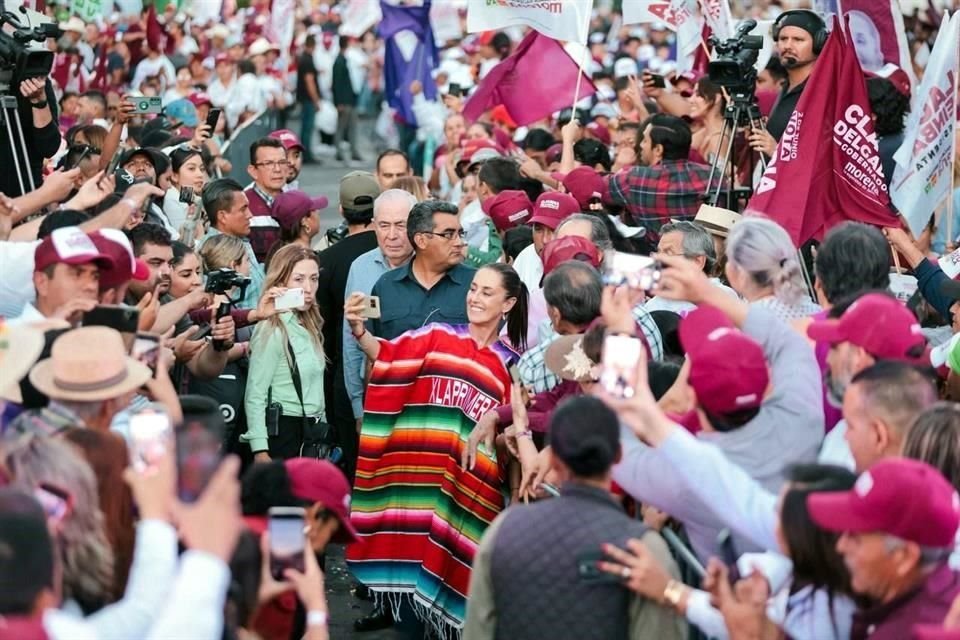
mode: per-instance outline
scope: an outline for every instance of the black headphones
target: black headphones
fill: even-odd
[[[784,19],[791,15],[806,14],[814,18],[820,24],[820,28],[812,35],[813,41],[813,51],[814,55],[819,55],[825,46],[829,36],[829,32],[826,27],[826,24],[820,15],[812,11],[804,9],[787,10],[779,15],[772,27],[772,34],[775,42],[779,40],[779,34],[782,27],[781,24]]]

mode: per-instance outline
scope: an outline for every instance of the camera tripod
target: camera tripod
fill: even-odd
[[[720,146],[712,161],[707,186],[704,195],[704,201],[711,206],[720,206],[721,196],[726,195],[725,208],[739,212],[738,201],[747,201],[753,193],[753,176],[755,168],[753,153],[749,155],[748,185],[736,187],[737,169],[737,132],[741,127],[764,128],[762,116],[752,93],[734,92],[727,97],[728,102],[724,114],[724,123],[721,131]],[[761,166],[765,169],[767,164],[761,154],[760,160]],[[725,184],[725,177],[730,181]]]
[[[36,187],[31,168],[28,148],[25,141],[24,132],[19,112],[17,96],[12,92],[11,84],[12,70],[0,70],[0,126],[7,134],[0,140],[0,144],[9,143],[13,162],[13,168],[17,177],[21,195],[33,191]]]

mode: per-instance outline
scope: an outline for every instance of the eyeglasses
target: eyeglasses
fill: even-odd
[[[456,230],[451,229],[440,233],[430,231],[426,231],[420,232],[430,235],[435,236],[439,236],[443,238],[447,241],[452,241],[456,237],[462,240],[466,237],[466,231],[462,229]]]
[[[255,167],[266,167],[270,169],[287,169],[290,165],[289,161],[285,160],[277,160],[275,161],[266,161],[257,163],[253,163]]]

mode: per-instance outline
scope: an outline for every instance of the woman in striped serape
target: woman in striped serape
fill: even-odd
[[[469,325],[452,326],[436,323],[404,334],[391,341],[374,338],[363,329],[363,297],[356,293],[348,299],[344,314],[365,353],[374,363],[366,395],[351,516],[361,540],[347,548],[347,561],[355,576],[401,617],[411,612],[444,636],[457,633],[464,620],[471,564],[482,533],[503,508],[500,468],[492,451],[480,455],[472,471],[461,468],[461,453],[477,420],[487,411],[510,400],[509,366],[518,354],[499,340],[501,327],[506,319],[510,343],[521,349],[525,343],[527,292],[513,268],[497,263],[477,271],[466,300]]]

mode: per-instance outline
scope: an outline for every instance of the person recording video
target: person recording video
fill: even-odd
[[[0,126],[5,130],[0,133],[0,165],[8,170],[0,171],[0,192],[10,197],[18,197],[31,190],[27,169],[35,186],[40,184],[43,161],[54,156],[60,147],[61,139],[56,108],[56,99],[49,79],[37,77],[24,80],[9,89],[9,94],[16,98],[22,137],[28,156],[25,167],[21,152],[21,140],[16,125],[11,132],[6,118],[13,114],[12,110],[4,109],[4,116],[0,121]],[[13,170],[20,165],[23,176]],[[15,161],[14,149],[17,149],[19,161]],[[13,147],[10,138],[13,133]]]

